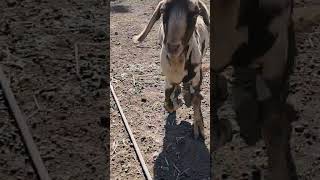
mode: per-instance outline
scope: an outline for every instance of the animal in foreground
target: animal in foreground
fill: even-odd
[[[160,61],[162,73],[165,77],[165,97],[164,108],[170,113],[175,112],[183,103],[178,97],[181,92],[181,83],[183,87],[182,90],[185,103],[187,107],[193,106],[194,114],[194,131],[194,137],[198,138],[200,134],[204,139],[204,127],[201,109],[201,101],[203,98],[200,92],[202,80],[202,69],[201,67],[202,59],[209,45],[209,26],[210,28],[209,13],[207,7],[201,0],[162,0],[157,6],[148,24],[142,32],[133,38],[136,43],[144,40],[157,20],[159,20],[162,16],[162,22],[160,25],[159,34],[159,38],[161,46]]]
[[[211,73],[216,74],[220,73],[229,65],[233,66],[235,79],[233,85],[234,108],[236,113],[236,120],[240,128],[240,135],[248,145],[253,145],[262,137],[266,145],[266,149],[268,158],[269,174],[269,180],[297,180],[296,168],[290,150],[291,122],[295,119],[293,107],[289,105],[286,101],[288,94],[288,80],[293,68],[296,53],[295,38],[292,16],[293,10],[293,0],[214,0],[212,9],[215,14],[212,14],[214,22],[213,29],[213,49],[214,53],[211,57]],[[229,136],[222,129],[231,129],[223,127],[219,129],[217,135]],[[231,124],[229,123],[221,123],[219,119],[214,119],[215,124]]]

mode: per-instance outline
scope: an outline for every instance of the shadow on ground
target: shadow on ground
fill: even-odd
[[[111,12],[114,13],[126,13],[130,12],[129,6],[123,5],[111,5]]]
[[[203,140],[195,140],[193,137],[193,131],[192,133],[193,126],[189,122],[185,121],[181,121],[181,123],[177,125],[176,118],[176,113],[171,113],[173,114],[169,114],[166,120],[164,142],[162,152],[160,153],[155,162],[154,171],[154,179],[159,180],[170,180],[183,179],[185,180],[210,179],[210,156],[209,151],[205,144]]]

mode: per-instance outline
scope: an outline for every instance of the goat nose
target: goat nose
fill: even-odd
[[[169,52],[173,53],[177,51],[179,47],[179,44],[173,44],[169,43],[167,44]]]

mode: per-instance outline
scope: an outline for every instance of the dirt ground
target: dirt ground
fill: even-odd
[[[26,115],[29,127],[50,175],[53,180],[105,180],[107,176],[107,151],[106,147],[107,135],[107,75],[106,71],[107,29],[107,16],[108,10],[105,2],[101,0],[57,0],[53,1],[45,0],[2,0],[0,4],[0,64],[10,78],[11,85],[21,109]],[[37,179],[13,118],[8,115],[6,108],[1,108],[0,113],[0,180],[33,180]],[[79,58],[80,78],[76,75],[75,44],[77,44]]]
[[[159,56],[159,48],[157,41],[158,22],[144,42],[138,45],[133,44],[132,37],[140,32],[147,23],[158,1],[136,0],[116,0],[111,2],[111,22],[110,26],[111,32],[110,36],[111,50],[111,76],[113,84],[130,125],[144,156],[150,172],[157,179],[209,179],[209,151],[209,116],[209,72],[205,72],[205,80],[203,84],[203,92],[205,99],[202,106],[204,114],[207,138],[205,143],[191,139],[192,110],[183,107],[174,115],[168,115],[163,108],[164,92],[164,78],[160,75]],[[291,92],[289,99],[299,113],[299,120],[293,123],[292,142],[292,150],[300,179],[305,180],[313,180],[320,179],[320,129],[320,106],[319,84],[320,48],[320,3],[316,0],[296,0],[295,7],[296,34],[299,53],[296,60],[296,66],[291,81]],[[237,180],[254,179],[255,174],[265,174],[267,164],[263,142],[259,142],[256,147],[247,147],[239,136],[239,131],[234,119],[234,114],[231,104],[232,94],[220,111],[219,116],[232,120],[234,128],[233,141],[214,154],[213,170],[215,180],[224,179]],[[143,179],[143,173],[131,143],[122,123],[115,103],[111,101],[111,179]],[[229,69],[226,73],[231,82],[230,72],[233,71]],[[209,52],[203,61],[208,62]]]
[[[136,45],[132,42],[132,37],[140,32],[148,22],[154,9],[157,5],[158,1],[138,0],[119,0],[111,2],[110,30],[111,60],[111,64],[110,75],[116,92],[119,97],[120,102],[144,157],[150,172],[156,179],[209,179],[210,175],[209,134],[210,130],[209,123],[210,114],[209,113],[209,71],[204,72],[204,81],[202,86],[204,98],[202,105],[205,127],[205,133],[207,138],[205,142],[193,139],[192,134],[192,109],[184,106],[174,114],[168,115],[163,108],[164,98],[164,78],[160,73],[160,48],[158,44],[158,36],[159,22],[155,24],[153,29],[148,36],[145,41],[140,44]],[[111,179],[144,179],[142,170],[132,145],[125,130],[117,109],[113,101],[111,101]],[[202,62],[209,64],[209,49]],[[208,5],[210,1],[205,1]]]

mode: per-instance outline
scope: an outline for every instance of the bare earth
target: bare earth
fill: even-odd
[[[107,11],[106,4],[99,0],[57,0],[53,1],[47,0],[1,0],[0,5],[0,63],[10,78],[11,85],[21,109],[28,116],[27,122],[52,180],[105,180],[107,171],[107,159],[106,146],[107,136],[106,127],[107,115],[106,52],[107,36],[106,32],[107,24]],[[0,110],[0,180],[33,180],[37,179],[13,118],[8,115],[7,110]],[[78,43],[80,72],[81,81],[77,78],[75,64],[75,43]],[[40,108],[39,112],[34,98],[35,96]]]

